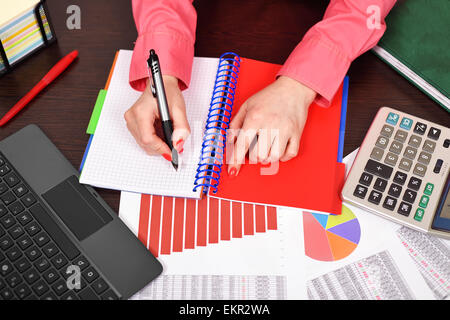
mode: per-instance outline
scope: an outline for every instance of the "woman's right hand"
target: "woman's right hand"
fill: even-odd
[[[135,103],[124,115],[129,130],[139,145],[147,154],[152,155],[161,154],[166,160],[171,161],[171,151],[166,143],[156,134],[155,125],[155,121],[160,117],[156,99],[153,96],[148,82],[147,87],[140,97]],[[186,111],[184,99],[181,91],[178,85],[178,78],[164,74],[163,79],[168,102],[170,115],[173,122],[174,129],[172,137],[172,143],[178,153],[182,153],[184,143],[190,134],[190,127],[186,115]]]

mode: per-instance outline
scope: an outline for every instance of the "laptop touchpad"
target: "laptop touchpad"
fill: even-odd
[[[42,195],[43,197],[66,225],[81,242],[113,219],[106,210],[83,185],[79,184],[78,180],[74,175]]]

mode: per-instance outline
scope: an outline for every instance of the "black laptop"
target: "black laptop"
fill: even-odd
[[[67,160],[37,126],[31,124],[0,142],[0,299],[90,300],[95,299],[127,299],[146,285],[162,272],[162,266],[121,221],[112,210],[91,187],[79,184],[78,173]]]

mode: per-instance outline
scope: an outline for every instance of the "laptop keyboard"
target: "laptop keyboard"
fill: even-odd
[[[114,300],[119,298],[96,270],[49,214],[44,205],[27,184],[0,152],[0,300],[22,299],[65,300],[91,300],[95,299]],[[71,284],[75,284],[72,278],[73,272],[70,266],[77,266],[81,272],[81,285],[79,289],[69,289]]]

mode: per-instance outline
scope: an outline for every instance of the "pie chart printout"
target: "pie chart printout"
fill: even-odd
[[[330,215],[308,212],[303,212],[304,237],[305,251],[306,255],[313,259],[321,261],[334,261],[342,259],[351,254],[355,249],[360,241],[361,231],[360,225],[356,217],[350,209],[343,205],[341,215]]]

